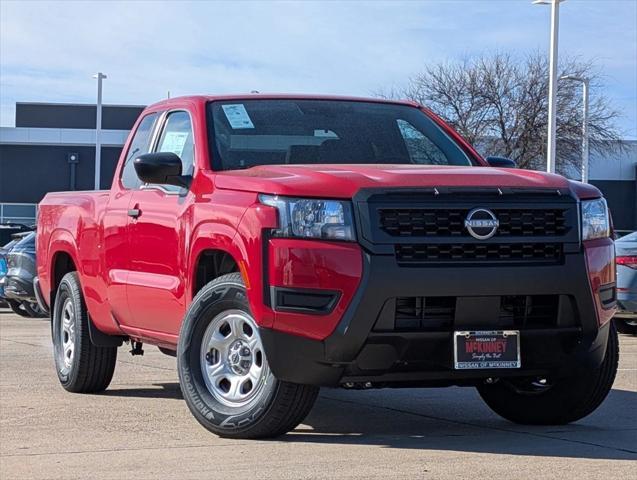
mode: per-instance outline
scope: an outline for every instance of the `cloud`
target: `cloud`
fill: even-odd
[[[60,101],[93,102],[96,88],[91,75],[100,69],[108,75],[104,91],[105,102],[146,104],[164,97],[169,89],[171,94],[240,92],[249,90],[367,95],[382,87],[402,84],[426,64],[486,50],[527,51],[548,48],[548,8],[533,6],[526,1],[332,2],[20,2],[0,1],[0,70],[1,124],[13,123],[8,114],[14,101]],[[595,3],[573,0],[562,6],[561,51],[597,60],[612,81],[611,87],[634,123],[637,112],[626,99],[626,90],[635,87],[637,51],[634,20],[637,10],[635,2],[604,2],[604,9]]]

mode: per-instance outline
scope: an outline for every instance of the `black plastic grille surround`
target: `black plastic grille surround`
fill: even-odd
[[[391,236],[402,237],[434,237],[438,236],[469,237],[469,233],[464,226],[464,222],[470,210],[461,208],[440,209],[424,208],[382,208],[378,210],[380,218],[379,225],[382,230]],[[495,237],[516,236],[528,237],[539,236],[563,236],[567,231],[565,220],[565,210],[556,208],[542,209],[533,208],[521,209],[495,208],[491,209],[500,222]]]
[[[563,250],[562,245],[558,243],[469,243],[465,244],[402,244],[394,246],[398,263],[420,263],[451,262],[455,261],[464,262],[470,261],[531,262],[545,262],[554,263],[562,260]]]

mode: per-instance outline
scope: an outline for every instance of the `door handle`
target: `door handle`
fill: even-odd
[[[129,209],[127,215],[130,217],[134,218],[138,218],[141,214],[141,210],[139,208],[135,208],[133,209]]]

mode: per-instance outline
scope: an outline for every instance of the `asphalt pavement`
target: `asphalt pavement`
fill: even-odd
[[[53,364],[49,322],[41,319],[24,319],[0,308],[0,479],[13,479],[226,479],[241,480],[278,478],[293,479],[335,478],[360,479],[437,479],[572,478],[637,479],[637,337],[621,336],[620,370],[610,396],[595,413],[573,425],[549,427],[520,427],[497,417],[482,402],[473,388],[350,391],[324,388],[310,416],[295,431],[274,441],[223,440],[204,430],[190,415],[179,390],[175,360],[148,346],[143,357],[131,357],[124,346],[120,349],[114,380],[105,394],[83,395],[66,393],[57,382]]]

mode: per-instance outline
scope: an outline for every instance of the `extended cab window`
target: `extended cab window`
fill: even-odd
[[[218,170],[242,169],[264,164],[387,164],[454,165],[469,166],[473,163],[464,150],[437,125],[432,119],[419,109],[408,105],[338,100],[252,99],[209,103],[211,147],[213,151],[213,169]]]
[[[193,134],[190,116],[186,111],[177,111],[169,114],[159,141],[157,151],[160,152],[171,152],[179,156],[182,162],[182,175],[192,175],[194,162],[194,149]]]
[[[122,185],[128,189],[136,189],[141,185],[141,181],[138,177],[134,168],[133,160],[137,157],[148,152],[150,147],[150,141],[154,126],[158,116],[158,113],[151,113],[142,119],[135,133],[130,145],[122,171],[121,178]]]

